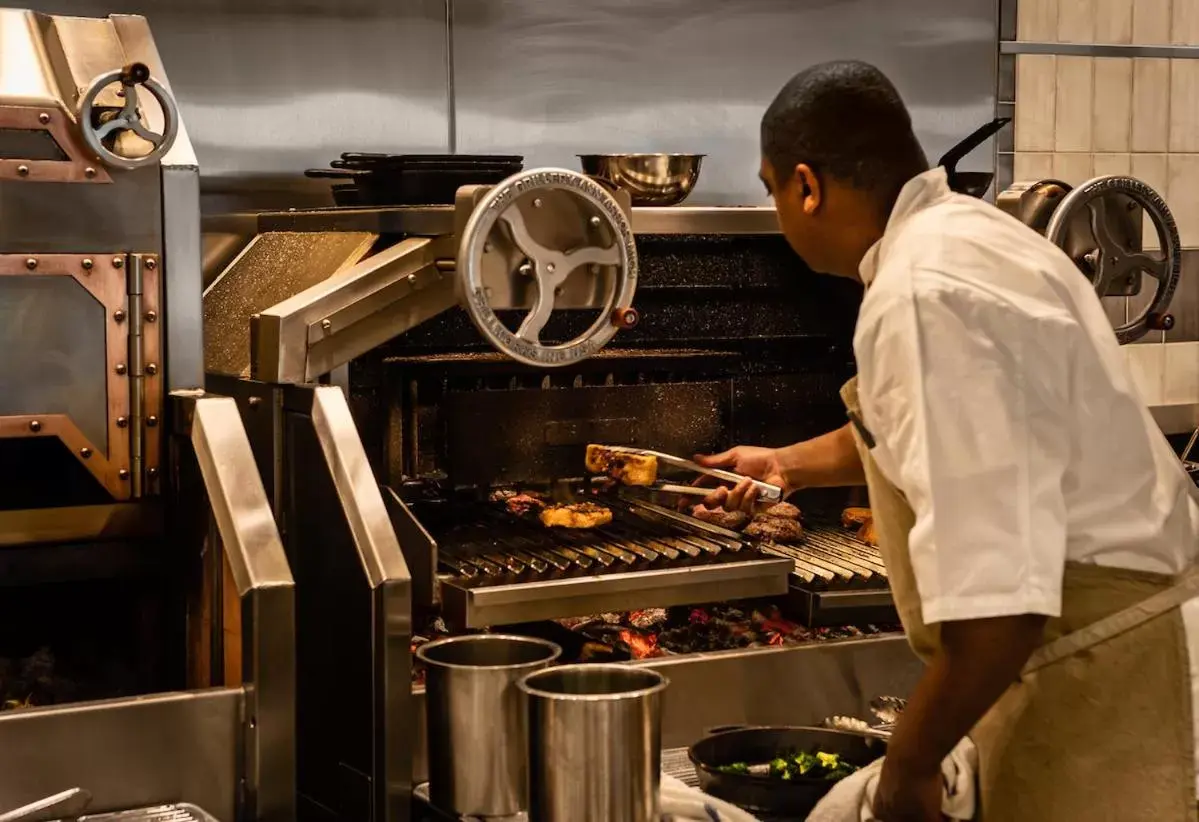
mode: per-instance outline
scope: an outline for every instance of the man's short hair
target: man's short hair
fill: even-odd
[[[877,193],[887,200],[888,209],[906,181],[928,169],[928,162],[914,133],[909,112],[892,82],[874,66],[860,61],[836,61],[817,64],[795,75],[780,91],[763,116],[761,124],[761,150],[781,185],[790,179],[797,164],[807,164],[819,175],[829,175],[858,189]]]

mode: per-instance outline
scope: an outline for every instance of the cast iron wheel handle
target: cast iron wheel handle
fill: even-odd
[[[144,63],[134,62],[120,69],[107,72],[93,79],[80,99],[79,110],[79,124],[85,144],[107,166],[128,170],[154,165],[171,149],[177,136],[179,125],[178,107],[170,94],[152,75]],[[154,147],[142,157],[128,157],[109,149],[103,142],[113,133],[126,130],[131,131]],[[94,121],[96,101],[101,93],[114,83],[120,83],[124,102],[119,112],[109,120],[98,125]],[[162,112],[164,125],[161,133],[151,131],[142,121],[138,108],[138,86],[145,88],[157,101]]]

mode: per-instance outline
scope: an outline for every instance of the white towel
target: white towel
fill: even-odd
[[[883,762],[881,758],[837,783],[808,817],[808,822],[877,822],[872,809]],[[950,820],[970,820],[974,818],[976,807],[976,777],[978,766],[978,756],[975,745],[965,737],[942,763],[945,791],[942,803],[942,811]]]
[[[663,773],[660,782],[660,795],[661,817],[664,822],[758,822],[755,817],[736,807],[706,794],[697,789],[689,787],[679,780]]]

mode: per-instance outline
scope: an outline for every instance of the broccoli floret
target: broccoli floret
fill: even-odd
[[[769,768],[769,772],[772,777],[779,777],[786,779],[790,779],[790,770],[788,760],[782,757],[777,757],[770,762]]]
[[[821,767],[832,770],[837,768],[841,763],[839,755],[821,752],[817,752],[815,756]]]
[[[749,774],[749,767],[747,763],[742,762],[739,762],[717,767],[720,772],[734,774]]]
[[[816,768],[820,766],[819,759],[811,753],[801,752],[792,758],[793,769],[800,775],[807,775]]]

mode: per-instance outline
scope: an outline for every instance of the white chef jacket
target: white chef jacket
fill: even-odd
[[[859,272],[867,288],[854,337],[863,421],[877,442],[872,454],[886,478],[904,492],[917,517],[910,535],[911,561],[926,623],[1024,614],[1060,615],[1065,561],[1174,574],[1185,570],[1199,554],[1199,509],[1192,484],[1137,392],[1128,365],[1094,289],[1064,253],[1046,239],[984,201],[950,192],[943,168],[914,177],[901,192],[882,239],[864,256]],[[1184,605],[1196,706],[1199,702],[1199,600]]]

